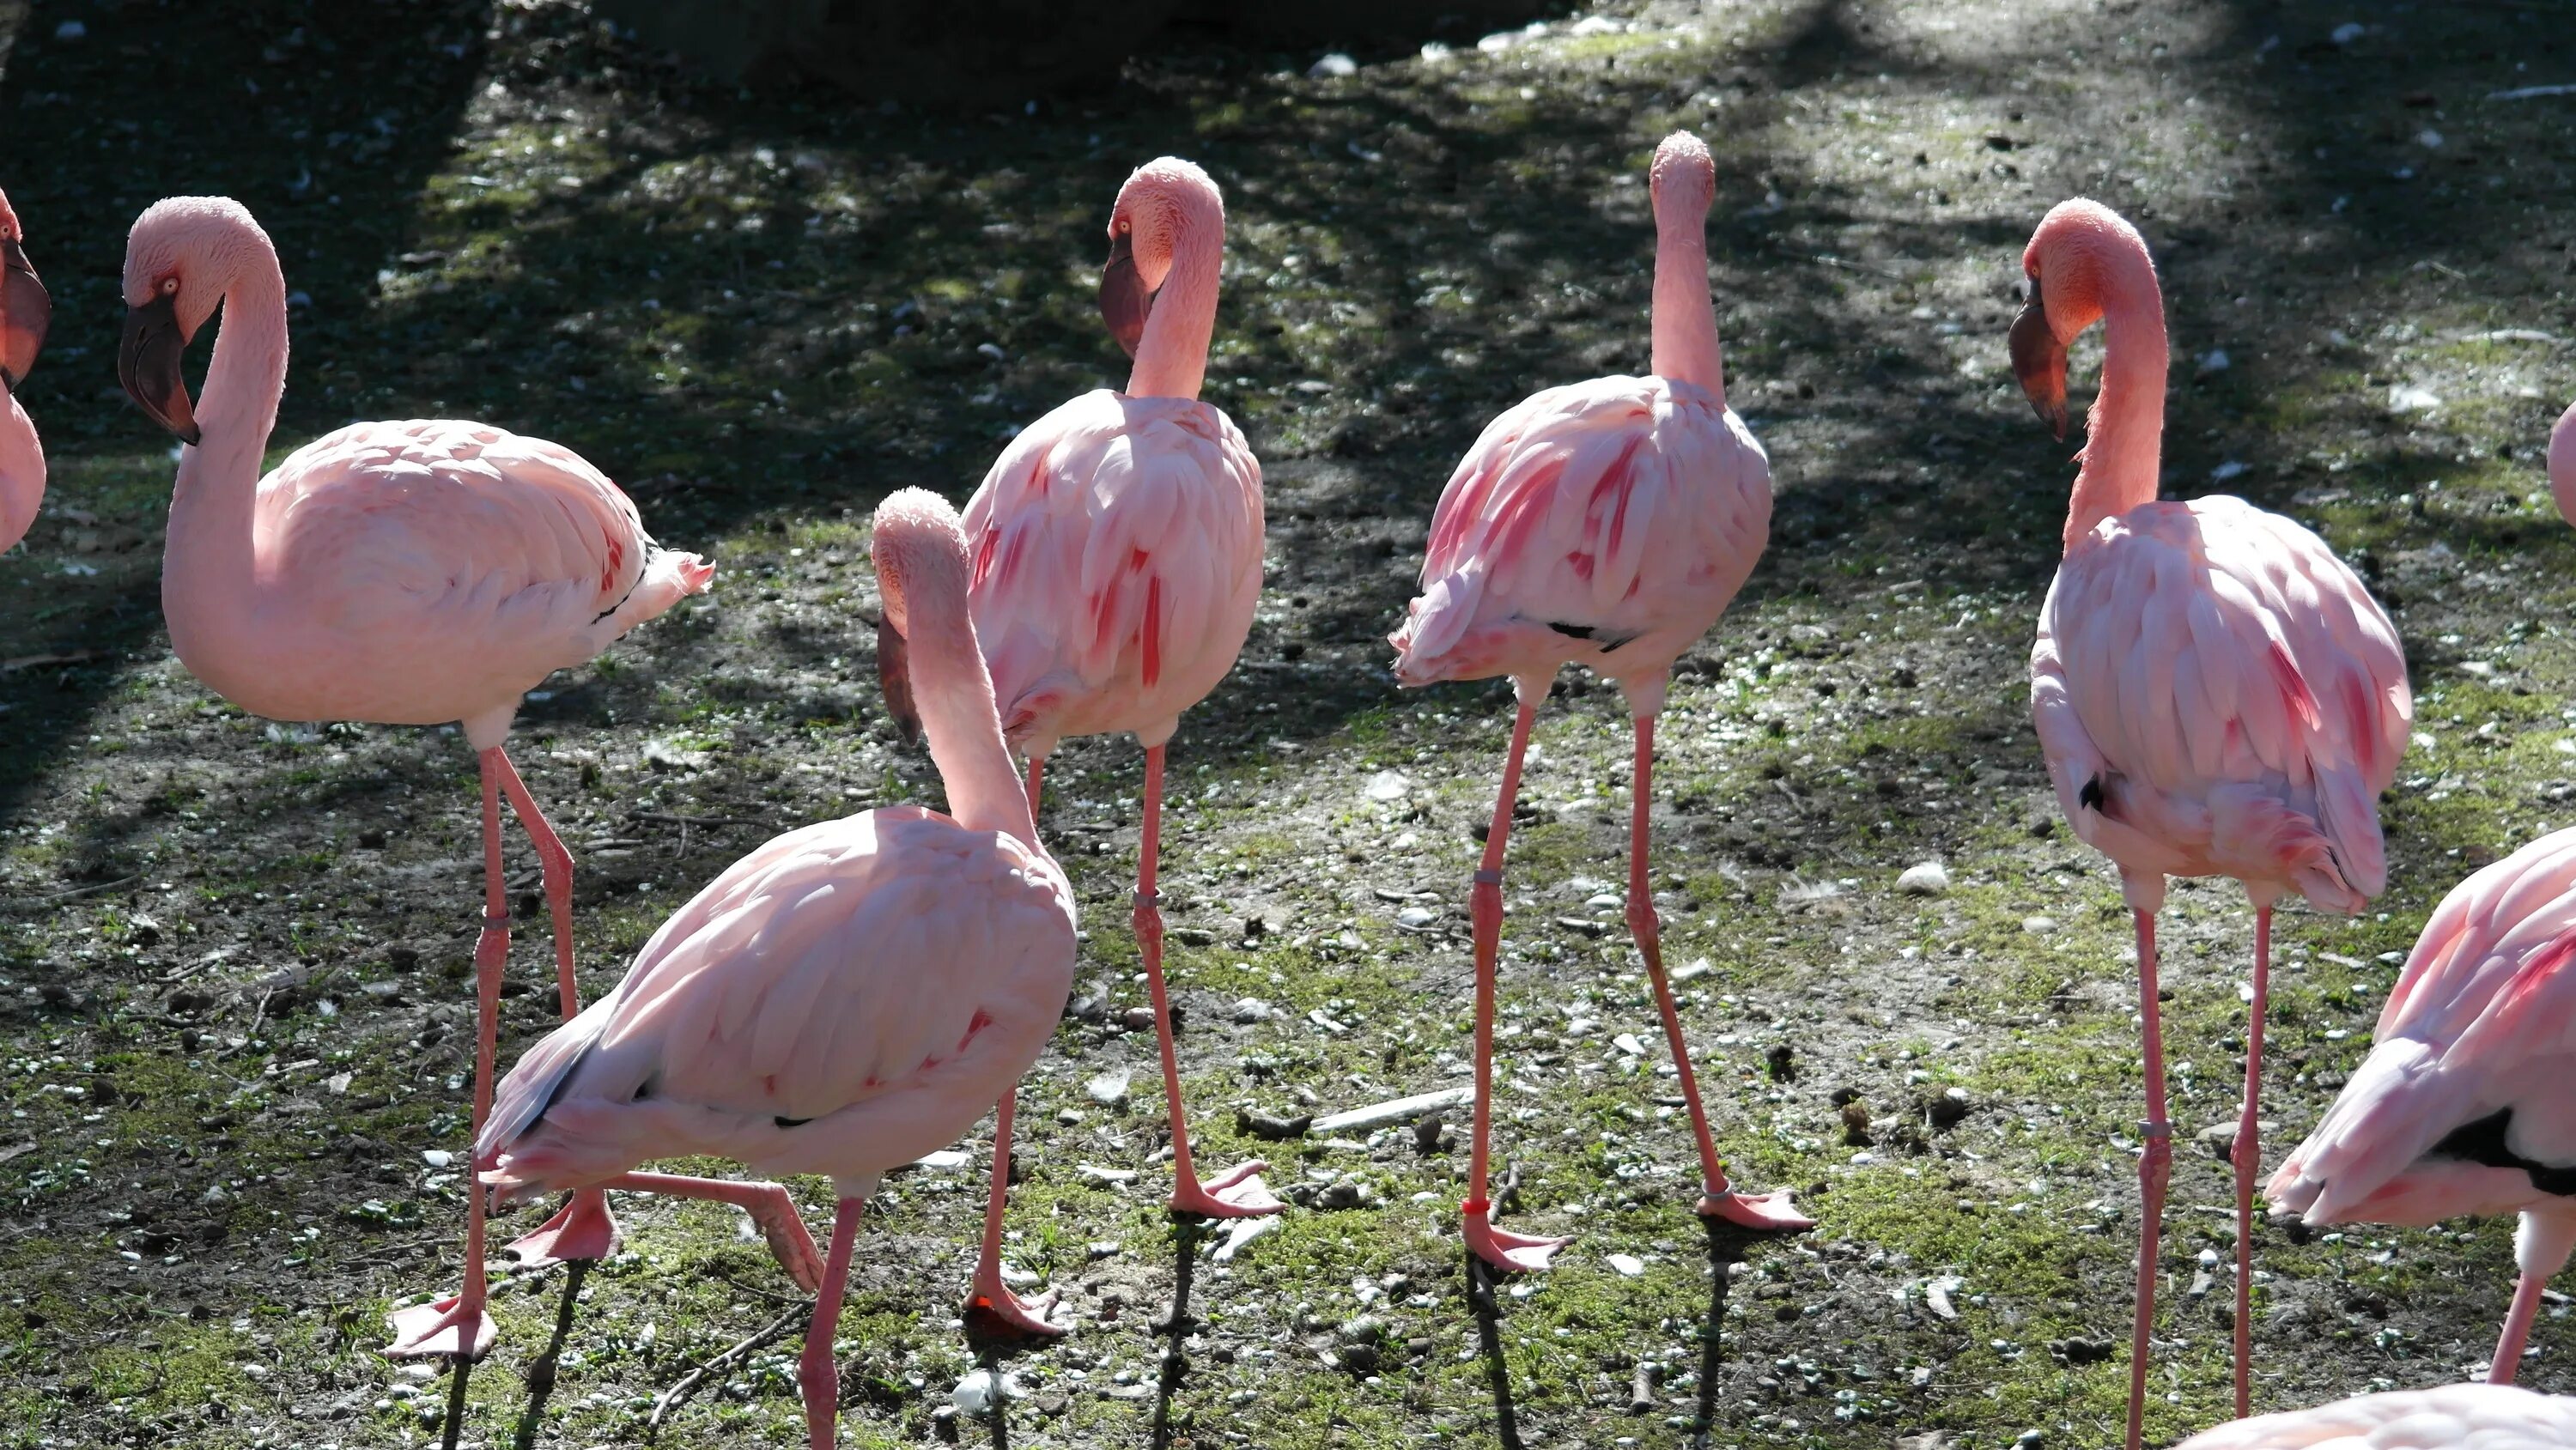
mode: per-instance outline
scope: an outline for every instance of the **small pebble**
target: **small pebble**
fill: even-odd
[[[1927,861],[1910,867],[1902,873],[1897,882],[1898,889],[1907,894],[1933,896],[1943,894],[1949,888],[1950,878],[1943,864],[1938,861]]]
[[[2027,933],[2035,935],[2050,935],[2059,930],[2059,924],[2056,919],[2042,915],[2027,916],[2022,922],[2022,929]]]

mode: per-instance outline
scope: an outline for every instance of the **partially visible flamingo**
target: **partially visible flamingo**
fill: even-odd
[[[1019,433],[989,471],[963,515],[973,557],[973,612],[1010,741],[1026,755],[1028,808],[1037,811],[1045,762],[1064,737],[1133,731],[1146,752],[1134,928],[1149,981],[1175,1158],[1170,1210],[1218,1219],[1273,1214],[1283,1208],[1259,1177],[1267,1164],[1248,1160],[1201,1182],[1194,1169],[1162,965],[1163,927],[1156,886],[1165,749],[1184,711],[1204,698],[1231,669],[1247,636],[1260,590],[1264,527],[1260,469],[1240,431],[1222,411],[1199,399],[1214,322],[1223,254],[1224,208],[1218,186],[1195,164],[1165,156],[1137,169],[1121,187],[1109,222],[1110,253],[1099,291],[1103,318],[1135,364],[1125,393],[1099,389],[1067,402]],[[1053,1301],[1024,1303],[1002,1283],[999,1252],[1014,1103],[1000,1099],[987,1224],[967,1308],[1024,1334],[1062,1333],[1045,1316]]]
[[[2433,1388],[2363,1395],[2311,1409],[2237,1420],[2190,1438],[2175,1450],[2562,1450],[2576,1442],[2576,1399],[2489,1385],[2457,1384]]]
[[[2160,1223],[2171,1157],[2153,929],[2169,876],[2227,876],[2242,882],[2256,911],[2244,1102],[2233,1154],[2239,1184],[2234,1388],[2239,1416],[2249,1410],[2250,1233],[2272,905],[2291,893],[2323,909],[2354,913],[2385,886],[2386,858],[2375,810],[2410,736],[2411,696],[2396,631],[2361,582],[2310,530],[2231,497],[2157,501],[2167,347],[2158,281],[2144,240],[2109,208],[2078,198],[2052,209],[2023,255],[2031,298],[2009,333],[2013,366],[2036,411],[2064,437],[2068,344],[2097,318],[2105,322],[2104,366],[2063,534],[2064,557],[2042,612],[2031,663],[2033,716],[2055,790],[2076,834],[2117,864],[2136,927],[2148,1105],[2140,1172],[2143,1201],[2126,1444],[2140,1445]]]
[[[2511,1384],[2547,1284],[2576,1248],[2576,1107],[2565,1087],[2576,1070],[2576,828],[2552,833],[2477,871],[2452,890],[2429,919],[2379,1018],[2372,1051],[2310,1137],[2280,1168],[2265,1190],[2276,1214],[2320,1225],[2357,1221],[2425,1225],[2461,1215],[2519,1213],[2516,1252],[2520,1281],[2490,1368],[2491,1383]],[[2576,406],[2569,407],[2552,432],[2548,471],[2563,514],[2576,524]]]
[[[553,671],[579,665],[712,579],[709,565],[655,544],[625,493],[568,448],[480,424],[445,420],[354,423],[299,449],[263,478],[259,470],[282,396],[287,358],[286,294],[275,248],[246,209],[228,198],[188,197],[156,202],[132,226],[122,287],[130,309],[119,357],[119,378],[138,405],[183,442],[168,527],[162,597],[174,650],[191,673],[241,709],[272,718],[428,725],[460,720],[481,772],[486,899],[476,953],[478,1016],[474,1120],[479,1128],[490,1101],[500,978],[510,943],[500,847],[500,799],[505,793],[537,846],[551,911],[561,1012],[578,1011],[571,922],[571,859],[502,749],[521,697]],[[495,1333],[485,1312],[482,1195],[471,1194],[463,1293],[394,1315],[392,1355],[481,1356]],[[618,1232],[602,1195],[587,1192],[510,1250],[532,1265],[611,1254]],[[182,371],[184,349],[221,303],[226,316],[208,368],[202,410],[192,403]]]
[[[0,414],[0,553],[22,540],[40,508],[46,479],[45,459],[35,428],[15,396],[15,389],[33,367],[45,337],[50,317],[50,299],[23,250],[23,228],[4,194],[0,194],[0,399],[6,399],[6,412]]]
[[[2457,1216],[2520,1213],[2516,1247],[2521,1280],[2491,1365],[2490,1382],[2510,1385],[2547,1283],[2576,1247],[2576,1106],[2567,1089],[2576,1068],[2576,828],[2549,834],[2473,874],[2452,890],[2429,919],[2381,1014],[2372,1050],[2320,1124],[2274,1175],[2265,1192],[2277,1214],[2317,1225],[2357,1222],[2427,1225]]]
[[[969,611],[968,551],[955,511],[932,493],[908,489],[885,500],[875,517],[873,547],[887,621],[905,644],[893,704],[918,716],[948,795],[950,816],[911,806],[880,809],[782,834],[737,862],[662,925],[618,988],[529,1051],[507,1078],[474,1152],[485,1182],[505,1196],[623,1187],[771,1206],[770,1244],[798,1282],[818,1294],[799,1375],[812,1450],[834,1444],[838,1381],[832,1345],[858,1218],[884,1173],[955,1140],[1026,1073],[1058,1022],[1074,975],[1076,913],[1068,881],[1040,843],[1011,761]],[[838,1202],[827,1262],[818,1266],[800,1220],[776,1184],[749,1185],[630,1172],[640,1163],[670,1156],[726,1156],[770,1174],[829,1174]]]
[[[1627,918],[1651,978],[1697,1142],[1704,1183],[1696,1211],[1762,1231],[1809,1228],[1785,1190],[1750,1196],[1732,1188],[1714,1144],[1661,954],[1648,867],[1654,724],[1664,705],[1671,664],[1717,622],[1765,547],[1772,496],[1766,454],[1726,402],[1703,231],[1716,184],[1713,158],[1696,136],[1677,131],[1655,151],[1650,181],[1658,236],[1652,303],[1652,376],[1613,376],[1539,392],[1493,420],[1454,471],[1435,510],[1419,596],[1392,637],[1403,685],[1509,676],[1518,706],[1498,799],[1472,895],[1476,983],[1476,1089],[1465,1236],[1471,1251],[1498,1269],[1541,1270],[1566,1240],[1498,1230],[1488,1196],[1492,1048],[1504,851],[1533,720],[1561,665],[1577,662],[1618,683],[1633,715],[1635,746]]]

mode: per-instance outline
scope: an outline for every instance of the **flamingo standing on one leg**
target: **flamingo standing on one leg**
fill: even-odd
[[[1240,432],[1222,411],[1199,399],[1214,322],[1223,253],[1224,211],[1219,188],[1196,164],[1166,156],[1137,169],[1120,189],[1109,225],[1111,249],[1099,292],[1104,320],[1135,363],[1126,392],[1095,390],[1062,405],[1016,436],[988,473],[963,515],[973,557],[973,611],[1010,741],[1026,754],[1028,808],[1037,811],[1045,761],[1064,737],[1132,731],[1145,747],[1145,776],[1134,924],[1153,1005],[1175,1157],[1172,1211],[1224,1219],[1280,1212],[1253,1159],[1201,1182],[1194,1169],[1162,965],[1163,930],[1155,887],[1165,750],[1182,712],[1203,699],[1234,665],[1251,623],[1261,584],[1264,519],[1259,466]],[[1053,1300],[1025,1304],[1001,1282],[999,1252],[1014,1102],[1000,1100],[987,1224],[967,1309],[1026,1334],[1062,1333],[1044,1317]]]
[[[2476,872],[2451,891],[2427,923],[2377,1023],[2374,1048],[2319,1126],[2273,1177],[2265,1192],[2277,1214],[2320,1225],[2355,1221],[2423,1225],[2466,1214],[2520,1213],[2516,1245],[2520,1281],[2491,1365],[2490,1382],[2512,1384],[2545,1287],[2576,1247],[2576,1107],[2565,1090],[2576,1061],[2576,831],[2562,829]],[[2553,430],[2549,458],[2550,482],[2563,514],[2576,524],[2576,406],[2570,407]]]
[[[644,530],[633,503],[601,473],[565,447],[475,423],[438,420],[356,423],[302,447],[264,477],[258,472],[283,392],[287,355],[286,294],[274,246],[246,209],[228,198],[171,198],[146,209],[131,229],[123,286],[130,308],[118,364],[125,391],[183,443],[167,535],[162,596],[174,650],[192,674],[242,709],[272,718],[428,725],[460,720],[480,763],[486,901],[477,948],[478,1018],[474,1120],[479,1128],[490,1100],[500,975],[509,949],[498,814],[504,793],[537,844],[551,910],[561,1010],[568,1019],[578,1011],[571,927],[571,859],[503,752],[520,697],[555,670],[579,665],[686,595],[705,590],[713,571],[696,556],[663,550]],[[463,1293],[395,1315],[392,1354],[479,1357],[488,1347],[481,1196],[471,1193]],[[603,1196],[581,1193],[550,1222],[511,1248],[530,1264],[605,1257],[618,1239]],[[226,315],[208,370],[202,409],[191,402],[181,368],[185,346],[221,303]]]
[[[1765,453],[1727,404],[1708,281],[1704,229],[1715,186],[1714,161],[1698,138],[1678,131],[1656,149],[1650,176],[1657,231],[1650,377],[1615,376],[1542,391],[1494,419],[1455,470],[1435,511],[1419,595],[1392,640],[1403,685],[1509,676],[1519,702],[1496,808],[1472,891],[1476,984],[1476,1095],[1465,1235],[1471,1250],[1498,1269],[1542,1269],[1566,1239],[1525,1236],[1494,1228],[1488,1193],[1491,1061],[1504,854],[1522,764],[1537,710],[1562,664],[1578,662],[1619,683],[1634,719],[1635,747],[1627,918],[1649,972],[1696,1138],[1705,1186],[1696,1211],[1764,1231],[1809,1228],[1785,1191],[1749,1196],[1732,1188],[1714,1144],[1661,954],[1648,870],[1654,723],[1664,704],[1671,664],[1713,626],[1750,573],[1766,542],[1772,495]]]
[[[2238,1420],[2193,1437],[2175,1450],[2560,1450],[2576,1441],[2576,1400],[2491,1385],[2457,1384],[2434,1388],[2363,1395],[2312,1409]]]
[[[2355,913],[2385,885],[2386,857],[2374,807],[2410,737],[2411,697],[2396,631],[2358,578],[2308,529],[2230,497],[2157,502],[2167,349],[2158,281],[2145,243],[2130,225],[2099,203],[2077,199],[2060,204],[2042,221],[2023,255],[2031,299],[2010,330],[2013,366],[2036,410],[2064,436],[2067,345],[2097,318],[2105,320],[2104,370],[2063,536],[2064,558],[2043,608],[2031,664],[2034,719],[2057,796],[2077,835],[2118,865],[2137,933],[2148,1106],[2140,1171],[2143,1207],[2126,1444],[2140,1445],[2160,1222],[2170,1158],[2153,925],[2169,876],[2229,876],[2244,884],[2257,915],[2245,1095],[2233,1154],[2239,1183],[2234,1386],[2239,1415],[2249,1409],[2250,1229],[2272,905],[2294,893],[2325,909]]]
[[[887,619],[906,647],[892,678],[897,713],[918,712],[954,814],[889,807],[785,833],[743,858],[672,916],[645,946],[621,986],[530,1051],[508,1077],[475,1151],[486,1182],[508,1195],[616,1186],[740,1201],[745,1185],[630,1173],[638,1163],[670,1156],[728,1156],[768,1173],[830,1174],[838,1202],[828,1261],[818,1270],[791,1205],[771,1242],[800,1283],[819,1292],[799,1374],[813,1450],[832,1446],[838,1397],[833,1338],[859,1213],[884,1173],[958,1138],[1027,1072],[1059,1021],[1074,972],[1076,915],[1070,884],[1040,843],[1014,771],[969,612],[969,553],[954,510],[929,492],[907,489],[879,506],[872,543]]]
[[[50,301],[23,249],[23,228],[4,194],[0,194],[0,399],[5,399],[6,411],[0,413],[0,553],[18,544],[30,527],[41,504],[46,479],[45,458],[33,423],[15,398],[15,389],[35,363],[49,325]]]

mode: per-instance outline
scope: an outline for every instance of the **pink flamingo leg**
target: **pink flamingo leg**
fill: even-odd
[[[1032,822],[1038,817],[1041,799],[1043,775],[1045,762],[1042,757],[1032,757],[1027,764],[1026,791]]]
[[[2547,1283],[2567,1261],[2576,1244],[2576,1215],[2525,1211],[2517,1233],[2517,1260],[2521,1272],[2514,1301],[2501,1333],[2488,1378],[2490,1384],[2512,1385]]]
[[[484,1236],[485,1196],[478,1182],[468,1175],[468,1221],[463,1290],[456,1296],[402,1310],[387,1317],[395,1339],[381,1352],[390,1359],[448,1355],[469,1364],[487,1353],[497,1335],[497,1326],[485,1310],[487,1295]],[[500,845],[500,772],[507,768],[497,748],[480,753],[486,882],[485,913],[475,955],[478,1013],[472,1128],[478,1137],[493,1097],[499,988],[508,953],[509,937]]]
[[[2247,1040],[2246,1081],[2240,1123],[2231,1154],[2236,1174],[2237,1203],[2236,1298],[2233,1338],[2235,1414],[2240,1420],[2250,1415],[2251,1245],[2253,1229],[2253,1204],[2260,1161],[2258,1110],[2268,990],[2269,936],[2273,906],[2267,901],[2256,906],[2255,952]]]
[[[806,1411],[810,1450],[835,1450],[839,1383],[834,1343],[857,1224],[866,1200],[848,1196],[837,1201],[828,1259],[800,1361],[799,1380]]]
[[[536,847],[549,903],[556,956],[560,1013],[568,1021],[579,1013],[572,917],[572,857],[503,751],[495,750],[502,790]],[[604,1259],[617,1252],[622,1238],[603,1193],[594,1188],[577,1191],[563,1208],[536,1229],[503,1249],[525,1268],[536,1269],[567,1261]]]
[[[1202,1183],[1196,1175],[1188,1136],[1166,986],[1161,965],[1164,928],[1157,904],[1156,880],[1165,749],[1156,745],[1146,750],[1145,795],[1133,923],[1147,972],[1171,1123],[1175,1178],[1169,1209],[1210,1218],[1244,1218],[1278,1213],[1286,1206],[1272,1195],[1259,1176],[1268,1166],[1263,1160],[1248,1160]]]
[[[1023,1299],[1007,1288],[1000,1275],[1000,1249],[1009,1171],[1016,1092],[999,1100],[987,1213],[978,1264],[965,1308],[969,1320],[983,1320],[1024,1336],[1062,1336],[1068,1327],[1052,1323],[1047,1316],[1060,1297],[1054,1290],[1035,1302]]]
[[[2168,1117],[2152,913],[2134,910],[2141,981],[2141,1008],[2148,1116],[2142,1130],[2145,1141],[2139,1170],[2142,1198],[2141,1240],[2138,1260],[2126,1446],[2131,1450],[2141,1447],[2162,1214],[2170,1168],[2171,1129]]]
[[[648,1172],[629,1172],[590,1186],[597,1190],[615,1189],[728,1203],[749,1213],[781,1267],[803,1290],[819,1293],[828,1274],[794,1201],[782,1185],[774,1182],[745,1182]]]
[[[1497,989],[1497,961],[1503,914],[1501,888],[1505,850],[1525,756],[1543,689],[1521,690],[1495,811],[1471,894],[1476,982],[1475,1049],[1476,1094],[1473,1107],[1469,1197],[1462,1204],[1464,1241],[1478,1258],[1500,1271],[1547,1270],[1553,1254],[1572,1238],[1523,1235],[1499,1229],[1492,1224],[1495,1210],[1489,1198],[1489,1155],[1493,1034]]]
[[[1656,991],[1661,1019],[1691,1118],[1703,1171],[1704,1191],[1695,1208],[1698,1214],[1723,1218],[1742,1227],[1766,1231],[1795,1231],[1813,1227],[1815,1222],[1798,1212],[1787,1189],[1759,1195],[1740,1194],[1731,1187],[1716,1149],[1701,1096],[1688,1056],[1675,999],[1661,958],[1658,914],[1653,905],[1648,865],[1654,718],[1642,715],[1634,720],[1635,748],[1631,856],[1627,919]]]

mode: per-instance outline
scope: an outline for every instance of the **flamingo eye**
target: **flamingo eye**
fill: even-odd
[[[179,289],[179,279],[174,275],[163,277],[158,285],[159,292],[164,295],[174,295]]]

